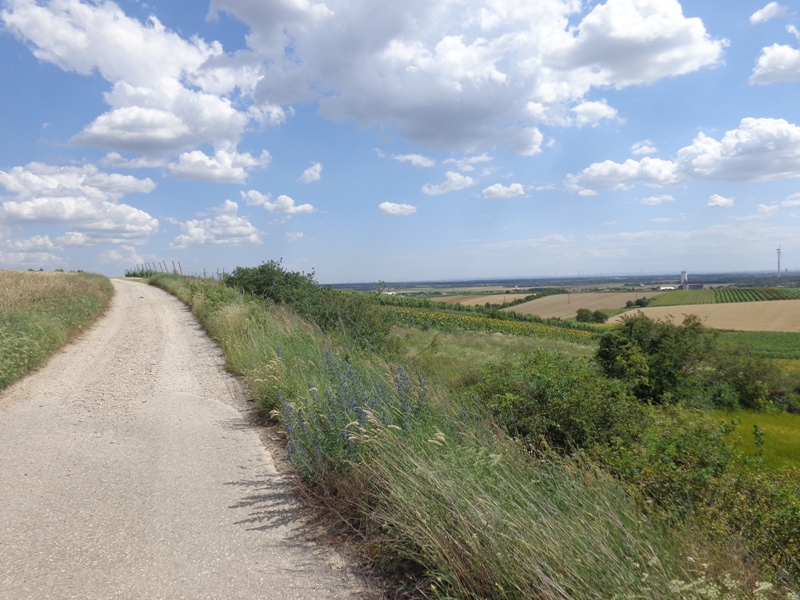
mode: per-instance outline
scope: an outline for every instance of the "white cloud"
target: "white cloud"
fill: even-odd
[[[413,205],[405,204],[399,204],[387,202],[384,202],[379,205],[379,210],[382,214],[390,216],[408,216],[416,213],[417,209]]]
[[[181,154],[177,163],[170,163],[169,168],[172,175],[180,178],[207,181],[233,183],[244,183],[249,175],[249,169],[266,167],[271,161],[271,155],[265,149],[260,156],[255,157],[248,153],[239,153],[235,151],[217,150],[212,157],[199,150],[189,152]]]
[[[250,222],[248,218],[238,215],[238,204],[230,200],[226,200],[221,206],[214,209],[216,214],[213,218],[197,219],[180,223],[180,227],[185,233],[177,237],[171,245],[172,248],[183,249],[200,245],[252,245],[261,243],[260,233]]]
[[[700,19],[684,17],[680,3],[676,0],[609,0],[595,6],[576,28],[577,35],[557,54],[555,63],[559,68],[574,70],[573,78],[582,74],[588,84],[620,87],[654,82],[665,77],[685,74],[719,62],[727,42],[711,39]]]
[[[445,164],[454,164],[461,172],[471,172],[475,170],[475,166],[491,162],[492,160],[491,156],[484,153],[479,155],[466,157],[459,159],[452,158],[444,161]]]
[[[525,195],[525,191],[523,185],[518,183],[512,183],[509,187],[498,183],[488,187],[483,190],[483,197],[487,199],[507,199]]]
[[[317,162],[310,167],[306,169],[303,173],[300,178],[300,182],[306,184],[312,183],[321,180],[322,164]]]
[[[654,196],[642,199],[640,202],[641,204],[651,206],[656,206],[668,202],[674,202],[675,198],[670,195],[662,195],[660,196]]]
[[[596,126],[601,120],[608,119],[616,119],[617,115],[617,111],[609,105],[604,99],[600,101],[586,101],[572,108],[572,112],[576,114],[575,121],[579,126],[588,125]]]
[[[707,206],[714,208],[720,208],[733,207],[735,202],[733,198],[729,198],[716,194],[712,194],[709,198]]]
[[[776,2],[769,2],[768,4],[754,13],[750,17],[750,24],[758,24],[763,23],[775,18],[785,16],[788,11],[788,7],[780,5]]]
[[[757,208],[758,214],[763,215],[771,215],[776,214],[779,210],[780,206],[776,204],[770,205],[760,204]]]
[[[679,181],[679,177],[676,164],[670,161],[650,157],[646,157],[638,161],[630,159],[621,164],[608,160],[601,163],[595,163],[586,168],[577,178],[580,183],[592,189],[601,188],[623,190],[637,183],[654,186],[672,185]]]
[[[688,179],[701,179],[735,181],[768,181],[800,177],[800,127],[781,119],[743,118],[737,129],[727,131],[721,139],[717,140],[701,132],[690,145],[679,150],[675,162],[648,157],[638,161],[630,159],[620,164],[609,160],[591,165],[576,176],[570,175],[567,179],[567,187],[576,191],[592,190],[601,188],[622,190],[636,184],[659,186],[673,185]]]
[[[36,235],[27,239],[16,239],[7,241],[6,246],[14,252],[23,252],[27,253],[34,252],[49,252],[62,250],[62,248],[54,243],[48,236]]]
[[[727,131],[720,141],[700,133],[690,146],[680,149],[677,160],[681,171],[688,176],[705,179],[716,179],[738,181],[765,181],[800,177],[800,127],[781,119],[743,118],[738,129]]]
[[[792,82],[800,80],[800,50],[785,45],[773,44],[772,46],[763,48],[762,53],[758,59],[750,78],[750,83],[761,84],[770,84],[780,82]]]
[[[288,232],[284,234],[284,239],[289,242],[295,242],[300,240],[304,238],[304,233],[300,232]]]
[[[429,147],[480,150],[505,144],[517,152],[531,156],[541,150],[541,122],[557,122],[593,88],[635,85],[687,73],[719,62],[725,42],[711,39],[699,19],[683,17],[678,0],[609,0],[583,15],[584,4],[573,0],[551,0],[525,3],[494,0],[483,2],[422,2],[382,4],[379,10],[374,3],[361,0],[291,1],[260,3],[249,0],[213,0],[210,13],[228,12],[250,26],[247,45],[264,60],[263,76],[255,90],[256,103],[289,104],[318,97],[322,115],[338,119],[349,119],[367,127],[391,122],[404,136]],[[597,107],[585,106],[584,122]],[[367,35],[363,23],[369,23]]]
[[[145,258],[139,255],[135,247],[126,245],[123,245],[107,250],[101,253],[97,260],[98,265],[110,266],[120,268],[131,268],[141,263],[145,263]]]
[[[120,153],[114,152],[110,152],[98,162],[100,165],[106,167],[126,168],[130,169],[149,168],[154,168],[163,167],[167,162],[161,158],[150,158],[146,157],[128,158],[123,157]]]
[[[211,0],[209,16],[225,12],[244,22],[248,49],[227,53],[220,43],[193,36],[187,40],[151,16],[145,23],[129,17],[114,2],[13,0],[0,13],[5,28],[26,42],[39,59],[88,76],[96,71],[113,86],[104,98],[109,107],[74,137],[74,142],[163,158],[203,146],[235,148],[248,124],[276,125],[292,116],[291,104],[317,100],[322,115],[370,126],[390,124],[406,137],[425,146],[473,152],[504,145],[525,156],[542,151],[541,123],[590,124],[616,116],[613,107],[584,98],[593,89],[637,85],[688,73],[719,63],[726,41],[711,39],[700,19],[684,17],[678,0],[611,0],[594,5],[573,0],[514,2],[504,0],[391,3],[379,6],[365,0],[272,0]],[[573,106],[575,119],[564,119]]]
[[[251,112],[245,104],[241,111],[228,95],[252,93],[260,76],[261,64],[246,52],[227,56],[219,42],[207,43],[196,35],[187,40],[167,28],[153,15],[143,23],[129,16],[114,2],[89,3],[78,0],[61,0],[41,3],[30,0],[7,1],[0,15],[6,29],[24,41],[38,59],[87,76],[97,73],[112,85],[103,98],[110,108],[97,117],[72,139],[74,143],[142,153],[151,158],[160,158],[202,144],[235,146],[250,119],[264,122],[267,109]]]
[[[446,172],[446,181],[440,185],[429,184],[425,184],[422,188],[423,193],[430,195],[439,195],[467,188],[475,184],[475,182],[472,178],[453,171]]]
[[[435,166],[436,162],[429,158],[419,154],[407,154],[403,155],[393,155],[392,159],[402,162],[408,162],[414,166],[421,167],[431,167]]]
[[[15,167],[8,171],[0,171],[0,185],[13,194],[15,199],[3,201],[0,205],[0,222],[13,223],[21,225],[43,223],[61,224],[73,228],[84,244],[123,243],[142,243],[148,237],[158,232],[158,221],[146,212],[118,202],[126,195],[133,193],[151,193],[156,185],[149,179],[138,179],[131,176],[100,172],[93,164],[76,167],[61,167],[37,163],[31,163],[24,167]]]
[[[632,154],[637,156],[653,154],[658,152],[658,149],[654,145],[651,140],[647,139],[636,143],[632,145],[631,150]]]
[[[789,196],[783,201],[781,202],[781,206],[785,207],[789,207],[800,206],[800,193],[796,193],[798,194],[793,194]]]
[[[310,204],[306,204],[296,205],[294,200],[290,197],[286,195],[280,195],[275,202],[271,202],[269,194],[263,194],[254,190],[240,193],[249,205],[261,206],[270,212],[289,215],[314,213],[316,209]]]

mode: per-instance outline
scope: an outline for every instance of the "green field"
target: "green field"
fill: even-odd
[[[752,302],[776,300],[787,300],[800,299],[800,289],[794,288],[725,288],[714,290],[677,290],[666,293],[654,298],[649,305],[654,307],[743,302]]]
[[[719,344],[730,349],[744,349],[757,356],[774,359],[800,359],[800,333],[794,332],[762,332],[733,331],[720,333]]]
[[[754,412],[737,410],[732,412],[715,413],[715,417],[726,422],[736,421],[740,422],[732,435],[738,439],[741,449],[749,456],[756,456],[754,426],[758,425],[764,432],[763,441],[763,453],[762,457],[766,466],[777,469],[791,467],[800,467],[800,415],[781,413],[774,413]]]

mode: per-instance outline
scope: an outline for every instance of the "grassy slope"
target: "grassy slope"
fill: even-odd
[[[0,271],[0,390],[40,365],[55,351],[101,315],[107,308],[113,295],[113,287],[108,279],[101,276],[82,273],[53,273]]]

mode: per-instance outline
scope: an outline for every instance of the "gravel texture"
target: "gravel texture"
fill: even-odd
[[[253,427],[238,409],[244,401],[238,382],[223,371],[221,354],[183,304],[164,292],[141,283],[115,280],[116,296],[108,314],[83,337],[54,356],[45,367],[0,393],[0,599],[99,599],[200,598],[326,599],[373,597],[366,585],[331,548],[310,541],[297,504]]]

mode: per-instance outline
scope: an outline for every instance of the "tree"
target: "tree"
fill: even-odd
[[[669,320],[651,319],[640,313],[623,318],[622,326],[602,335],[595,358],[608,376],[625,381],[636,396],[645,401],[666,404],[688,398],[702,385],[703,369],[712,356],[716,333],[705,327],[697,316],[687,315],[681,325],[675,325]]]
[[[577,309],[577,315],[576,319],[580,322],[592,322],[594,319],[594,315],[592,311],[584,308]]]

